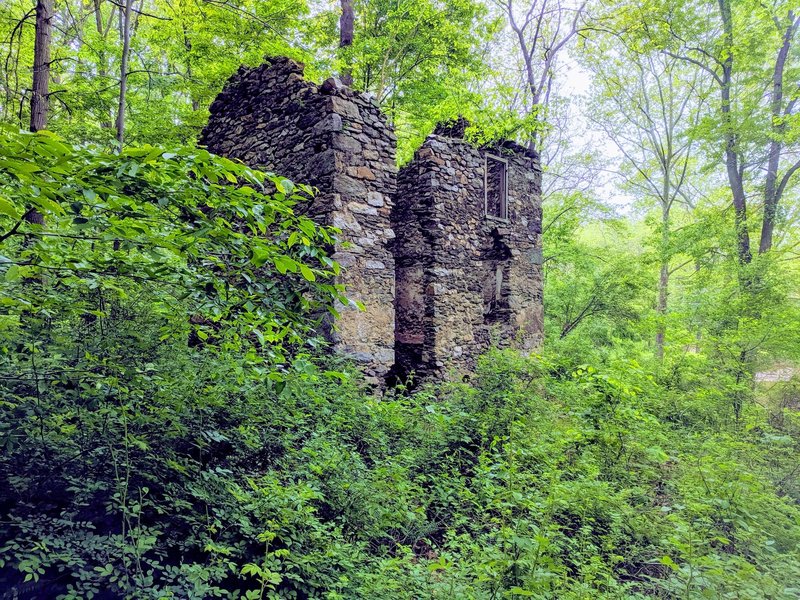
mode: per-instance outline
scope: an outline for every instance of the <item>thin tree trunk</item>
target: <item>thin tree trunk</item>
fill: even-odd
[[[726,50],[723,62],[723,73],[721,83],[721,106],[724,122],[725,152],[726,170],[731,190],[737,239],[737,253],[740,264],[745,265],[750,263],[752,258],[747,220],[746,197],[744,191],[742,176],[739,169],[739,159],[737,151],[737,142],[733,127],[731,109],[731,94],[733,63],[733,27],[730,0],[718,0],[724,28],[724,42]]]
[[[354,13],[352,0],[341,0],[340,35],[340,48],[347,48],[352,45],[354,32]],[[353,84],[352,67],[349,63],[342,71],[341,76],[342,82],[348,86]]]
[[[184,23],[182,30],[183,34],[184,46],[186,50],[186,77],[191,82],[193,78],[192,63],[192,59],[191,54],[193,46],[188,34],[187,28]],[[189,93],[192,109],[195,113],[200,109],[199,101],[194,96],[193,92],[191,90]]]
[[[31,102],[30,130],[34,132],[46,129],[48,117],[50,66],[50,51],[53,13],[53,0],[37,0],[36,11],[33,75]]]
[[[125,118],[126,99],[128,75],[128,64],[130,51],[131,21],[132,8],[133,0],[126,0],[124,7],[121,11],[121,31],[123,47],[121,61],[120,76],[119,101],[116,122],[116,136],[119,151],[123,149],[124,140]]]
[[[657,360],[663,360],[666,331],[666,317],[668,305],[669,266],[670,206],[669,198],[671,192],[669,164],[665,168],[662,204],[662,228],[661,251],[661,262],[658,286],[658,295],[656,308],[657,318],[657,325],[655,341],[655,355]]]
[[[782,149],[781,137],[785,128],[781,118],[781,112],[783,101],[783,81],[785,65],[789,52],[793,35],[796,29],[793,10],[788,12],[788,23],[783,36],[783,43],[777,54],[773,75],[773,88],[771,94],[771,109],[773,134],[769,152],[764,197],[764,211],[759,248],[760,255],[771,250],[777,207],[780,200],[777,184],[778,172]]]
[[[656,359],[660,361],[664,359],[664,351],[666,328],[665,320],[668,306],[669,263],[666,259],[662,259],[658,288],[658,296],[656,309],[658,320],[655,342],[656,345],[655,352]]]
[[[96,30],[101,39],[101,44],[105,44],[107,38],[108,28],[111,24],[111,20],[108,27],[104,26],[101,5],[101,0],[93,0],[95,16],[95,22]],[[108,77],[107,58],[105,48],[101,46],[98,52],[98,76],[104,85]],[[112,129],[114,125],[108,112],[109,118],[101,120],[100,127],[104,129]]]

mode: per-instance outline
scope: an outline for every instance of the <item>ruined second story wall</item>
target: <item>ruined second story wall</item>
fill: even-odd
[[[455,372],[470,372],[477,357],[492,345],[517,347],[528,351],[541,343],[542,329],[541,231],[541,172],[537,156],[512,143],[488,149],[477,149],[461,139],[432,134],[400,174],[393,223],[397,238],[395,247],[397,300],[396,307],[396,355],[400,376],[414,371],[420,379],[441,378]],[[490,205],[498,201],[496,185],[503,186],[504,207]],[[501,179],[496,171],[500,164],[505,176]]]
[[[199,141],[211,151],[319,188],[320,192],[308,208],[308,214],[321,224],[339,227],[342,233],[332,256],[345,268],[337,282],[345,284],[348,297],[364,304],[366,311],[359,311],[355,304],[341,307],[335,328],[329,334],[337,350],[359,362],[369,377],[379,383],[394,364],[394,259],[389,247],[394,236],[389,218],[396,186],[395,137],[373,99],[356,92],[331,79],[319,86],[303,79],[303,65],[286,58],[276,58],[257,68],[241,68],[229,81],[210,109],[211,117]]]

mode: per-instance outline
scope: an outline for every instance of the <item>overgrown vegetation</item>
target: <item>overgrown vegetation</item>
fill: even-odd
[[[118,156],[71,147],[50,135],[6,133],[0,138],[4,228],[0,462],[0,576],[6,597],[296,598],[795,598],[800,592],[800,494],[796,475],[800,446],[800,417],[789,400],[762,406],[753,401],[752,386],[725,372],[714,355],[675,354],[659,369],[645,354],[634,325],[614,326],[619,315],[592,314],[540,357],[495,351],[484,357],[472,383],[456,383],[378,397],[363,389],[357,372],[316,355],[309,329],[340,291],[320,281],[337,268],[322,250],[332,234],[293,214],[295,184],[195,151],[131,150]],[[23,218],[34,207],[43,219],[41,226]]]
[[[800,595],[800,273],[798,269],[800,153],[800,15],[794,0],[613,0],[200,0],[10,0],[0,3],[0,555],[0,599],[166,598],[487,599],[797,599]],[[313,81],[340,74],[374,97],[397,133],[400,162],[406,161],[437,122],[467,117],[471,142],[512,139],[542,155],[545,346],[533,357],[493,349],[467,380],[374,395],[354,368],[322,351],[321,323],[348,294],[330,281],[340,268],[327,254],[338,232],[312,223],[301,208],[315,190],[210,154],[194,145],[211,101],[234,70],[280,54],[303,60]]]

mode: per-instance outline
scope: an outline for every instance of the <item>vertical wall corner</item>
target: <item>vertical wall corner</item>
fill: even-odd
[[[335,283],[345,284],[347,295],[354,301],[340,308],[340,317],[324,329],[337,351],[359,363],[370,380],[381,386],[394,363],[394,257],[390,248],[394,237],[390,217],[396,185],[395,136],[374,101],[331,79],[319,86],[302,78],[303,65],[284,58],[276,58],[259,67],[240,69],[228,82],[212,106],[210,119],[199,140],[212,151],[317,187],[320,194],[303,210],[318,223],[339,228],[341,232],[332,253],[344,268]]]

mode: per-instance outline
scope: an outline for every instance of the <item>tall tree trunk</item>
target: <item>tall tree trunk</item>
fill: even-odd
[[[752,258],[747,221],[746,196],[744,191],[742,174],[740,170],[736,136],[734,132],[731,102],[731,94],[733,65],[733,26],[730,0],[718,0],[723,23],[724,34],[725,56],[722,64],[723,70],[721,81],[721,107],[724,124],[725,152],[726,170],[731,190],[737,239],[737,253],[740,264],[745,265],[750,263]]]
[[[354,13],[352,0],[341,0],[340,35],[340,48],[347,48],[352,45],[354,32]],[[349,63],[342,71],[341,76],[342,82],[346,85],[352,85],[353,81],[352,72],[352,67]]]
[[[742,176],[739,170],[739,162],[737,153],[735,149],[736,139],[733,133],[727,132],[726,137],[726,147],[725,151],[726,163],[726,170],[732,194],[732,201],[734,209],[734,217],[737,239],[737,252],[740,264],[749,264],[752,258],[747,221],[747,215],[746,198],[744,190]]]
[[[120,76],[119,101],[116,122],[116,136],[119,151],[123,149],[124,140],[125,118],[126,99],[128,76],[128,66],[130,51],[131,25],[131,17],[133,0],[126,0],[124,8],[120,8],[121,14],[121,33],[123,46],[121,59]]]
[[[53,10],[53,0],[37,0],[36,13],[34,52],[30,124],[30,130],[34,132],[46,129],[48,117],[49,99],[50,56]],[[44,225],[44,216],[32,207],[25,213],[24,218],[28,223]]]
[[[93,0],[95,17],[95,24],[96,30],[101,39],[101,44],[105,44],[107,37],[108,29],[110,28],[112,20],[110,18],[108,26],[104,26],[101,5],[101,0]],[[104,86],[108,76],[107,58],[105,49],[102,45],[98,51],[98,77]],[[104,129],[112,129],[114,125],[110,117],[110,113],[105,113],[108,117],[101,120],[100,127]],[[105,112],[104,110],[101,104],[101,111]]]
[[[793,36],[797,26],[794,20],[794,13],[790,10],[788,14],[787,26],[783,34],[783,43],[777,54],[773,74],[773,85],[771,94],[772,138],[769,151],[764,196],[764,211],[759,248],[760,255],[771,250],[777,207],[780,200],[777,183],[779,166],[783,144],[781,138],[785,128],[782,118],[784,68],[789,52]]]
[[[50,67],[50,51],[53,13],[53,0],[37,0],[36,11],[33,75],[31,102],[30,130],[34,132],[47,128],[48,116]]]

